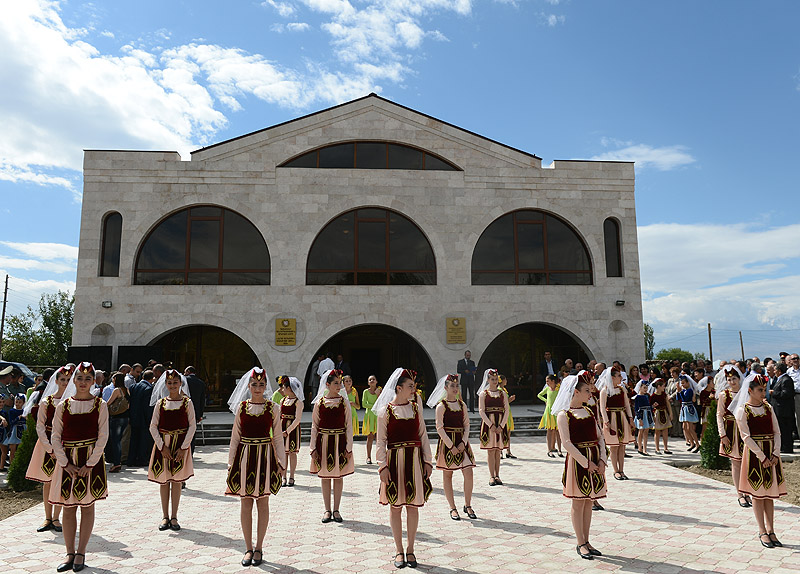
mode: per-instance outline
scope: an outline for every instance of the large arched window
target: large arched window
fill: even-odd
[[[591,262],[588,251],[579,236],[561,219],[537,210],[520,210],[503,215],[488,226],[479,239],[474,250],[472,260],[472,285],[565,285],[570,284],[587,285],[592,284]]]
[[[446,160],[427,151],[406,145],[379,141],[357,141],[333,144],[308,152],[287,161],[277,167],[320,168],[394,169],[419,170],[460,171],[456,166]]]
[[[607,277],[623,277],[621,251],[620,230],[618,222],[612,218],[607,218],[604,223],[604,235],[605,253]]]
[[[270,281],[270,255],[262,235],[250,221],[235,212],[216,206],[197,206],[181,210],[165,218],[151,231],[142,244],[137,257],[135,272],[135,284],[251,284],[268,285]]]
[[[327,224],[317,236],[309,252],[307,268],[307,285],[436,285],[436,269],[433,251],[426,237],[412,221],[397,212],[378,208],[365,208],[346,212]]]
[[[119,277],[120,250],[121,246],[122,220],[122,216],[117,212],[113,212],[105,216],[102,225],[101,247],[99,271],[99,276],[114,277]]]

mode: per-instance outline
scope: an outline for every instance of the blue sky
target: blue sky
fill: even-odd
[[[0,205],[0,270],[12,276],[8,312],[19,313],[46,291],[74,287],[80,212],[82,148],[176,149],[186,156],[193,149],[297,117],[375,91],[389,99],[542,157],[545,165],[556,159],[616,159],[637,161],[637,207],[645,320],[655,326],[657,344],[707,352],[706,322],[714,326],[715,359],[739,355],[738,330],[743,329],[746,355],[774,353],[800,347],[800,224],[797,220],[800,81],[800,36],[796,32],[800,6],[794,2],[720,2],[400,0],[300,0],[103,3],[18,0],[5,6],[0,26]]]

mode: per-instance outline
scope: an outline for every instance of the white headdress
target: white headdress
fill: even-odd
[[[396,387],[401,378],[405,377],[414,380],[416,374],[402,367],[398,367],[393,372],[385,384],[381,393],[375,403],[372,410],[376,415],[381,416],[385,413],[388,406],[396,397]]]
[[[499,375],[497,369],[489,368],[484,371],[483,380],[481,385],[477,392],[477,396],[480,396],[482,392],[486,390],[489,386],[489,374]]]
[[[166,381],[167,377],[172,378],[179,377],[181,381],[181,387],[180,391],[187,396],[189,396],[189,388],[185,376],[175,369],[169,369],[164,371],[154,386],[153,389],[150,401],[150,406],[154,406],[159,400],[169,396],[169,391],[166,386]]]
[[[79,371],[85,373],[91,372],[94,377],[95,369],[92,363],[88,362],[80,362],[74,369],[70,378],[70,381],[61,398],[62,402],[75,395],[77,391],[77,388],[75,384],[75,376]]]
[[[679,381],[688,380],[690,384],[690,388],[691,388],[695,397],[698,393],[698,389],[697,382],[690,375],[682,374],[678,376]]]
[[[435,388],[429,397],[427,404],[430,408],[435,408],[438,403],[445,397],[446,393],[445,387],[448,379],[453,379],[459,382],[459,375],[453,374],[448,374],[439,379]]]
[[[235,388],[228,400],[229,410],[235,414],[242,401],[250,398],[250,393],[249,386],[251,378],[260,377],[265,381],[265,397],[271,397],[274,392],[268,376],[265,370],[259,367],[253,367],[239,379]]]
[[[635,393],[638,394],[642,386],[645,385],[647,386],[649,391],[649,384],[647,380],[641,379],[640,381],[636,383],[634,390]]]
[[[760,376],[766,386],[766,377],[757,373],[752,373],[740,382],[740,386],[739,390],[730,402],[727,408],[735,416],[739,408],[743,407],[749,398],[749,384],[758,377]]]
[[[661,377],[657,377],[651,381],[648,387],[648,394],[651,395],[655,393],[658,381],[662,381],[667,382]]]
[[[717,398],[721,397],[723,392],[730,387],[730,385],[727,378],[727,374],[731,371],[735,373],[739,380],[740,384],[740,389],[744,381],[744,377],[738,367],[733,364],[725,364],[722,369],[723,376],[720,382],[716,387],[717,393],[716,391]]]
[[[321,378],[317,394],[310,403],[315,404],[324,397],[327,390],[327,381],[332,376],[337,377],[342,377],[344,373],[340,370],[333,369],[325,371]],[[343,385],[339,392],[339,394],[349,403],[349,399]]]
[[[615,387],[611,375],[612,370],[614,370],[614,367],[607,367],[601,374],[596,385],[597,388],[602,391],[603,388],[605,388],[609,396],[612,396],[623,390],[619,387]]]
[[[70,378],[67,388],[65,388],[65,394],[71,383],[74,387],[71,377],[73,370],[65,367],[60,367],[51,375],[44,390],[38,392],[34,391],[27,400],[23,408],[23,416],[27,418],[35,405],[39,404],[49,396],[57,393],[58,389],[57,378],[58,374],[63,373],[67,374]],[[74,388],[70,394],[74,395]]]
[[[562,380],[560,388],[551,408],[551,413],[554,417],[561,411],[568,410],[576,388],[579,378],[577,375],[568,375]]]
[[[298,378],[294,377],[289,377],[290,387],[298,400],[303,401],[304,399],[303,384]]]

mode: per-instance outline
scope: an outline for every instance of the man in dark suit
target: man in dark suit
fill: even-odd
[[[468,349],[464,355],[464,359],[459,360],[457,366],[457,371],[460,376],[461,390],[462,399],[469,408],[470,412],[474,413],[476,400],[475,376],[477,369],[476,365],[471,359],[471,353]]]
[[[351,375],[350,367],[348,363],[343,360],[343,355],[339,354],[337,356],[335,368],[342,371],[344,375]]]
[[[199,424],[204,414],[206,388],[206,384],[203,380],[196,376],[196,372],[194,366],[187,366],[184,371],[184,375],[186,379],[189,390],[190,396],[195,412],[196,423]],[[194,452],[197,433],[196,432],[191,445],[192,452]]]
[[[141,380],[133,384],[129,390],[130,396],[130,442],[127,466],[132,467],[140,467],[147,466],[153,445],[153,439],[149,431],[150,424],[154,407],[150,405],[155,376],[153,371],[147,370],[142,375]]]
[[[781,438],[780,453],[793,453],[793,447],[792,432],[795,421],[794,384],[793,379],[787,373],[788,366],[784,363],[779,363],[776,367],[778,378],[776,382],[771,386],[769,399],[773,406],[778,422],[781,434]]]
[[[542,384],[544,384],[544,381],[549,374],[558,374],[558,367],[556,361],[554,360],[550,351],[545,351],[544,356],[544,360],[540,364],[539,373],[541,377]]]

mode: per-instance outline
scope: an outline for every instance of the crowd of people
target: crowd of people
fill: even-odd
[[[773,501],[786,493],[779,454],[791,451],[791,437],[798,370],[797,355],[786,355],[777,360],[724,362],[716,372],[706,362],[629,366],[591,361],[585,366],[567,361],[556,369],[550,355],[543,366],[545,411],[541,424],[548,430],[547,457],[564,456],[563,494],[572,501],[571,515],[580,557],[589,560],[602,555],[589,541],[592,511],[604,509],[598,502],[607,495],[606,468],[610,462],[615,480],[630,480],[625,471],[626,445],[634,442],[640,456],[649,456],[649,430],[654,430],[655,454],[670,455],[668,441],[678,421],[688,450],[695,451],[704,440],[703,425],[716,423],[720,437],[719,454],[730,459],[739,506],[753,508],[762,545],[772,548],[781,544],[774,532]],[[27,478],[42,482],[45,520],[38,530],[63,530],[67,558],[56,570],[83,570],[96,501],[107,497],[106,456],[112,472],[118,471],[126,428],[130,434],[128,463],[134,467],[144,452],[149,480],[159,484],[162,516],[157,529],[179,531],[178,513],[182,486],[193,477],[192,446],[196,426],[202,415],[203,396],[192,393],[193,368],[181,372],[158,365],[124,365],[107,377],[87,362],[58,368],[16,410],[35,419],[38,439],[28,469]],[[382,387],[373,376],[359,398],[349,375],[333,366],[322,373],[312,403],[309,473],[320,478],[324,524],[345,521],[340,508],[345,478],[355,471],[353,436],[360,431],[368,436],[366,462],[371,465],[373,444],[380,486],[378,502],[389,507],[389,521],[395,545],[394,566],[417,568],[415,543],[420,511],[432,493],[433,468],[442,471],[443,488],[453,521],[462,519],[454,498],[453,477],[457,470],[464,480],[464,515],[477,519],[472,503],[476,457],[470,442],[470,407],[463,393],[463,372],[444,375],[428,395],[427,406],[434,408],[438,442],[433,453],[423,416],[423,395],[412,370],[398,367]],[[246,551],[241,565],[259,565],[269,519],[269,497],[294,484],[301,442],[300,429],[306,398],[302,382],[285,374],[275,379],[277,390],[264,370],[256,366],[239,379],[227,403],[234,418],[224,494],[241,499],[241,525]],[[503,386],[504,377],[493,368],[486,369],[475,395],[480,419],[479,448],[486,451],[490,487],[502,486],[501,460],[510,447],[512,397]],[[76,541],[78,508],[81,512],[80,536]],[[362,405],[366,410],[362,423],[356,409]],[[476,375],[467,355],[464,366]],[[709,419],[716,403],[716,420]],[[253,509],[257,517],[253,534]]]

